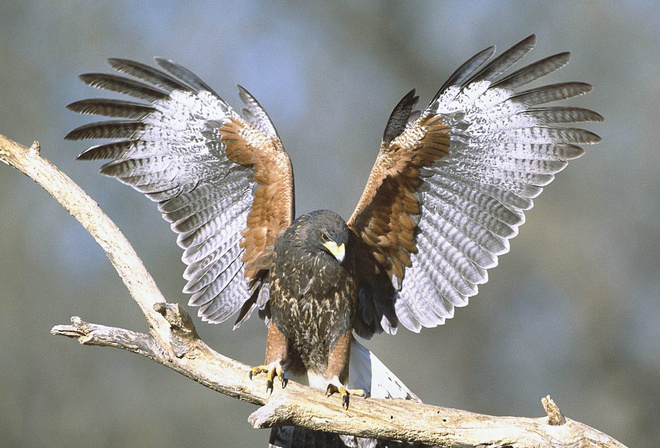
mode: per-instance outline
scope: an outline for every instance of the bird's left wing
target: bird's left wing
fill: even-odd
[[[487,281],[487,269],[496,265],[498,256],[508,251],[510,238],[514,237],[524,220],[524,211],[533,207],[533,200],[569,160],[580,156],[583,151],[578,145],[597,143],[601,138],[588,131],[556,124],[586,121],[601,121],[602,117],[593,111],[567,106],[546,106],[542,104],[587,93],[592,88],[588,84],[572,82],[543,86],[520,92],[516,89],[560,68],[568,62],[569,53],[561,53],[538,61],[508,75],[502,74],[532,49],[536,37],[530,36],[495,58],[493,46],[472,57],[453,74],[426,108],[420,112],[412,111],[418,99],[412,91],[397,105],[388,121],[380,151],[361,199],[348,224],[362,242],[379,272],[367,274],[372,281],[361,294],[356,332],[367,337],[379,330],[394,331],[398,321],[414,331],[440,324],[453,315],[454,307],[467,305],[467,298],[477,293],[477,285]],[[393,283],[379,292],[372,279],[384,279]]]
[[[127,76],[99,73],[82,75],[81,79],[90,86],[129,95],[144,102],[107,99],[89,99],[70,104],[67,108],[80,113],[116,117],[120,120],[96,122],[79,127],[65,137],[71,140],[111,138],[115,141],[90,147],[78,157],[83,160],[114,159],[101,167],[101,172],[131,186],[156,202],[164,218],[178,235],[177,242],[185,250],[182,259],[187,265],[184,276],[188,282],[183,292],[191,294],[190,305],[200,306],[199,315],[210,322],[222,322],[242,308],[238,324],[248,317],[256,306],[263,308],[268,300],[268,287],[264,284],[276,236],[291,224],[294,215],[293,176],[290,161],[266,112],[246,90],[239,86],[239,94],[245,105],[242,117],[199,78],[187,69],[166,59],[156,58],[158,69],[137,62],[120,59],[109,59],[110,67]]]

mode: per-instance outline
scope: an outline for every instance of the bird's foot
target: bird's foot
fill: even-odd
[[[326,389],[326,396],[334,395],[332,394],[336,393],[340,393],[342,400],[342,406],[348,411],[349,404],[350,398],[349,400],[350,395],[365,397],[365,392],[361,389],[347,389],[341,384],[338,386],[333,383],[329,383]]]
[[[249,374],[249,378],[252,379],[256,375],[260,373],[267,373],[266,389],[268,393],[269,390],[272,394],[273,388],[273,382],[276,377],[280,380],[283,389],[287,385],[287,380],[284,376],[284,370],[278,360],[267,365],[263,365],[257,366],[252,368]]]

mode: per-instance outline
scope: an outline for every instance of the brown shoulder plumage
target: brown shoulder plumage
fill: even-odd
[[[350,226],[372,250],[375,258],[388,273],[403,279],[403,268],[410,265],[410,253],[416,251],[414,234],[420,207],[416,193],[421,183],[420,170],[433,164],[449,152],[449,127],[443,124],[441,117],[425,115],[418,118],[390,142],[383,142],[378,156],[357,207],[348,222]]]
[[[242,231],[243,239],[240,244],[245,250],[242,260],[246,265],[245,276],[251,279],[268,264],[261,260],[262,256],[270,259],[277,236],[292,224],[294,204],[293,189],[293,174],[290,160],[278,138],[264,134],[238,118],[231,118],[222,123],[220,130],[228,158],[240,164],[252,166],[254,170],[254,179],[258,186],[254,191],[254,199],[247,219],[246,228]]]

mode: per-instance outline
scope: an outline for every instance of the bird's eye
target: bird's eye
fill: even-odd
[[[327,242],[331,240],[329,236],[325,233],[321,233],[321,237],[322,241]]]

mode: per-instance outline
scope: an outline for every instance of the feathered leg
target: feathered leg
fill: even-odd
[[[250,380],[255,375],[262,373],[267,373],[267,380],[266,384],[267,390],[272,392],[273,388],[273,382],[276,377],[280,380],[283,388],[285,387],[287,381],[284,375],[283,365],[286,365],[288,353],[288,342],[286,338],[273,321],[268,328],[268,332],[266,353],[264,365],[253,367],[250,373]]]

